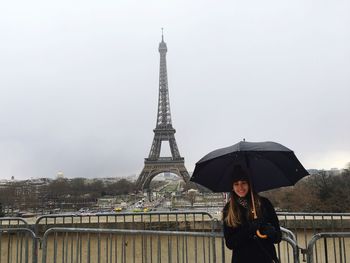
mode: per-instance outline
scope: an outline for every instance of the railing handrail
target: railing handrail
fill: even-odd
[[[350,216],[350,213],[341,213],[323,212],[276,212],[277,216]]]
[[[53,227],[46,230],[43,236],[42,240],[48,237],[47,236],[53,232],[56,233],[67,233],[65,232],[74,233],[80,233],[113,234],[125,234],[138,235],[142,234],[157,235],[166,235],[175,236],[177,235],[182,236],[186,236],[209,237],[223,237],[223,234],[220,232],[212,232],[178,231],[168,231],[148,230],[144,230],[122,229],[112,229],[90,228],[71,228],[57,227]]]
[[[23,232],[28,232],[33,238],[37,239],[37,237],[33,230],[32,230],[28,228],[0,228],[0,232],[13,233],[22,231]]]
[[[223,233],[222,231],[218,232],[207,232],[185,231],[171,231],[149,230],[144,230],[122,229],[112,229],[90,228],[74,228],[56,227],[52,227],[45,231],[44,236],[43,234],[42,240],[48,237],[47,236],[53,232],[60,232],[60,233],[64,232],[77,233],[75,232],[84,233],[102,233],[107,234],[111,233],[118,234],[123,234],[125,233],[134,235],[145,234],[170,235],[190,236],[207,237],[224,237]],[[290,241],[297,246],[292,234],[292,239],[288,236],[284,236],[283,239]],[[283,228],[281,228],[281,231],[287,233],[289,236],[290,230]]]
[[[11,224],[11,221],[17,221],[18,224],[16,225],[27,226],[28,226],[28,222],[24,219],[20,217],[0,217],[0,229],[3,226],[13,226],[13,224]],[[8,221],[9,223],[8,225],[2,224],[3,221]],[[23,225],[19,224],[20,221],[21,223],[22,221]]]
[[[280,227],[281,231],[284,233],[296,243],[296,239],[297,241],[295,234],[293,232],[286,228],[282,227]]]
[[[138,212],[120,212],[112,213],[114,212],[108,213],[98,214],[80,214],[76,213],[66,214],[55,214],[45,215],[39,216],[36,220],[35,224],[37,225],[42,219],[49,218],[69,218],[73,217],[77,218],[88,217],[116,217],[137,216],[150,216],[155,215],[153,216],[170,215],[204,215],[209,217],[209,219],[212,219],[213,217],[209,212],[205,211],[189,211],[185,210],[187,211],[160,211]]]

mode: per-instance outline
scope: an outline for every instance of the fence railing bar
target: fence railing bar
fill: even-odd
[[[350,237],[350,232],[327,232],[329,233],[323,232],[325,233],[321,233],[315,234],[309,242],[307,248],[307,262],[312,263],[314,262],[313,255],[314,257],[314,249],[312,248],[316,247],[316,242],[321,239],[337,237],[338,238],[346,237]]]

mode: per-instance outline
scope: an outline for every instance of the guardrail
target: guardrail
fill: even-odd
[[[308,244],[307,249],[307,262],[311,263],[316,262],[326,262],[326,263],[330,262],[334,263],[339,262],[343,263],[350,259],[350,232],[337,232],[335,233],[319,233],[313,236],[313,237]],[[316,257],[316,261],[314,260]]]
[[[75,214],[68,214],[46,215],[38,217],[34,226],[35,234],[43,233],[48,229],[55,226],[66,227],[64,226],[84,227],[88,224],[93,228],[97,228],[101,227],[106,228],[152,230],[192,231],[206,229],[210,231],[212,227],[211,223],[213,219],[212,215],[210,213],[201,211],[169,211],[159,212],[152,211],[148,212],[128,213],[111,213],[87,215]]]
[[[0,217],[0,228],[16,228],[14,227],[28,228],[28,222],[24,219],[20,217]]]
[[[306,229],[311,230],[314,232],[321,229],[328,230],[340,229],[338,230],[346,229],[350,229],[350,213],[316,213],[294,212],[277,212],[278,217],[281,225],[288,228],[288,229],[297,230],[301,229],[304,230]]]
[[[306,248],[311,239],[317,234],[323,232],[350,232],[350,213],[316,213],[294,212],[277,212],[279,220],[281,226],[291,230],[295,235],[298,246],[302,248]],[[307,260],[306,259],[307,249],[300,249],[303,256],[303,261]]]
[[[29,226],[26,220],[12,217],[0,218],[0,250],[3,252],[7,245],[10,244],[13,250],[15,246],[22,247],[20,239],[22,234],[14,234],[16,228],[23,232],[23,229],[33,228],[35,233],[36,240],[48,230],[54,227],[75,228],[84,229],[89,228],[103,230],[118,229],[122,231],[127,230],[135,230],[139,233],[144,233],[141,231],[151,231],[162,232],[166,231],[191,233],[196,232],[207,235],[221,235],[221,221],[214,218],[210,213],[201,211],[166,211],[162,212],[152,211],[150,212],[128,213],[115,213],[95,215],[66,214],[60,215],[47,215],[39,217],[34,225]],[[346,250],[350,251],[348,240],[348,236],[350,229],[350,213],[291,213],[279,212],[278,214],[283,233],[283,240],[286,241],[277,246],[277,252],[280,258],[285,262],[296,262],[316,259],[316,263],[320,257],[321,260],[334,257],[341,262],[346,262],[350,257]],[[327,243],[322,243],[314,241],[318,237],[320,232],[332,232],[332,238],[326,236]],[[219,242],[215,242],[217,254],[224,254],[225,249],[223,237]],[[313,247],[313,253],[310,257],[310,243],[315,242],[318,244]],[[8,236],[13,240],[18,239],[18,243],[10,243],[7,240]],[[339,241],[344,250],[334,249],[334,247],[339,247]],[[8,234],[8,230],[12,231],[11,235]],[[35,241],[35,245],[42,244]],[[0,262],[9,262],[2,260],[0,257]],[[135,243],[139,242],[135,238]],[[338,233],[341,236],[337,238]]]
[[[283,242],[278,244],[277,247],[277,255],[281,262],[290,262],[293,260],[294,263],[299,263],[300,253],[300,249],[297,244],[296,237],[293,232],[285,228],[281,227],[282,236],[282,240],[286,241],[291,247],[292,248],[292,252],[290,254],[290,250],[289,246],[286,246]]]
[[[38,250],[38,239],[34,232],[28,229],[19,228],[7,229],[9,228],[0,229],[0,262],[41,262],[67,262],[185,262],[230,262],[231,251],[226,248],[222,232],[203,232],[169,231],[139,230],[79,228],[52,228],[47,230],[42,239],[42,248]],[[322,233],[315,235],[309,243],[307,249],[307,262],[313,263],[316,257],[316,262],[345,262],[350,256],[350,232],[344,233]],[[277,247],[278,256],[281,262],[292,262],[299,263],[300,250],[295,241],[293,232],[282,228],[282,241]]]
[[[31,262],[33,263],[37,263],[37,248],[38,240],[32,230],[25,228],[0,228],[0,262],[23,262],[27,263]]]
[[[45,232],[42,242],[42,263],[51,262],[125,262],[201,262],[207,263],[226,262],[231,262],[231,250],[226,249],[223,240],[223,234],[216,232],[195,232],[173,231],[132,230],[110,229],[62,228],[51,228]],[[283,262],[298,262],[298,249],[294,241],[284,234],[280,247],[288,247],[294,252],[290,255],[283,254],[287,251],[285,249],[279,258],[284,258]]]
[[[67,262],[66,259],[77,262],[179,262],[204,262],[205,259],[208,262],[216,262],[212,254],[210,243],[213,237],[210,233],[186,232],[179,232],[138,230],[102,229],[88,229],[52,228],[47,231],[43,237],[43,253],[42,262],[45,263],[50,258],[55,262]],[[200,242],[196,242],[197,250],[193,246],[193,238],[200,239]],[[49,248],[48,241],[50,237],[54,240]],[[62,250],[62,254],[57,252]]]

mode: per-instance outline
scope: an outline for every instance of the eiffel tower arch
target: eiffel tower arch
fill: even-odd
[[[154,137],[148,158],[145,158],[144,167],[139,176],[136,182],[138,190],[142,190],[149,189],[150,183],[154,177],[161,173],[166,172],[174,173],[180,177],[188,184],[190,179],[189,174],[184,164],[184,159],[180,154],[175,138],[175,134],[176,130],[173,128],[171,118],[168,84],[166,60],[167,46],[164,40],[163,33],[162,36],[162,40],[159,45],[160,61],[159,86],[158,109],[156,127],[154,130]],[[160,157],[162,141],[167,141],[169,144],[171,153],[171,157]]]

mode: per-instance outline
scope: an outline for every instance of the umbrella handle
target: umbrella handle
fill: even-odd
[[[256,210],[254,196],[252,186],[253,185],[251,179],[250,175],[249,177],[250,187],[251,187],[250,191],[252,203],[252,210],[253,218],[256,219],[257,219],[257,215]],[[266,239],[268,236],[264,234],[263,234],[258,230],[257,229],[256,233],[258,237],[262,239]],[[249,172],[249,176],[250,174],[250,170],[248,170]],[[249,168],[249,163],[248,166]],[[247,158],[246,160],[248,160]]]
[[[258,230],[257,229],[256,233],[259,238],[266,239],[268,236],[264,234],[263,234]]]
[[[252,210],[253,218],[256,219],[257,219],[257,215],[255,205],[254,198],[254,194],[253,196],[252,192],[251,190],[252,204],[253,208]],[[257,236],[262,239],[266,239],[268,236],[264,234],[263,234],[258,230],[257,229],[256,234]]]

